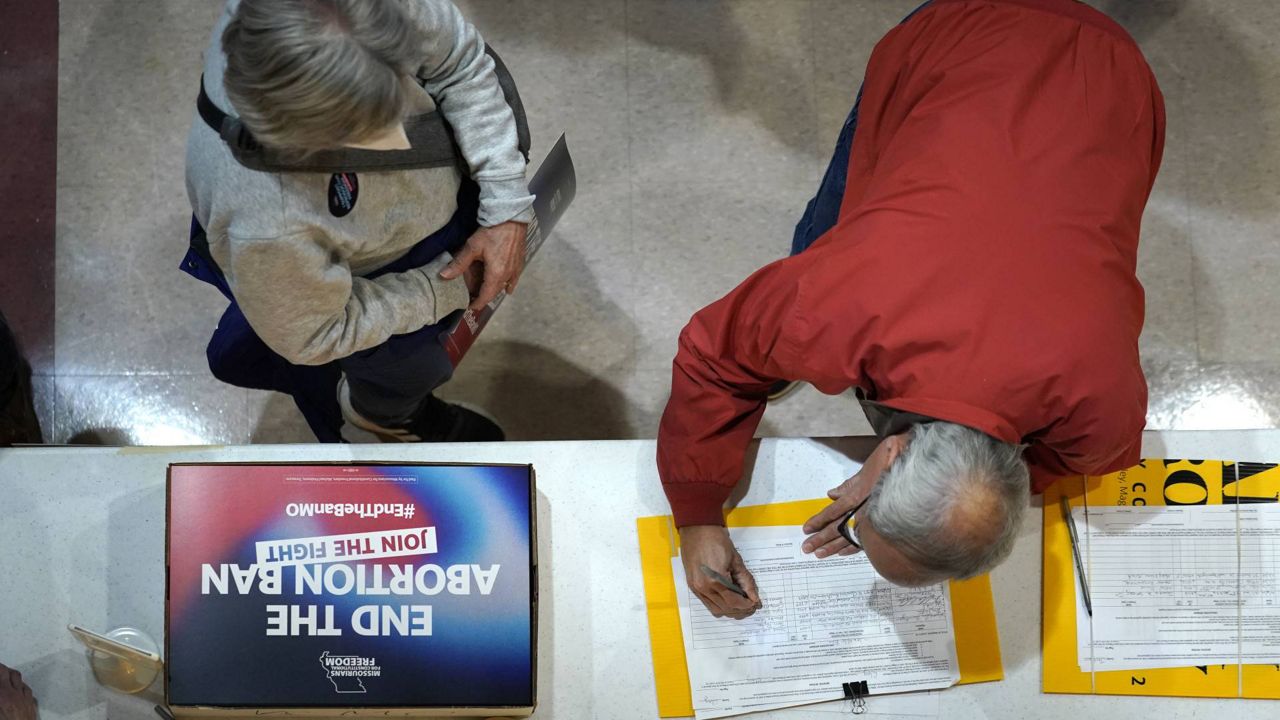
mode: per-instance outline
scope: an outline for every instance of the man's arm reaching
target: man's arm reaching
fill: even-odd
[[[794,322],[800,287],[801,258],[776,262],[758,271],[722,299],[696,313],[680,335],[678,352],[674,362],[671,394],[660,425],[658,440],[658,468],[678,527],[693,525],[723,525],[722,506],[742,474],[745,451],[763,415],[768,388],[775,382],[801,370],[787,334],[788,324]]]

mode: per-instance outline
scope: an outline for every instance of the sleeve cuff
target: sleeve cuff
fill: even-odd
[[[677,528],[695,525],[725,525],[723,504],[732,492],[732,488],[714,483],[698,482],[696,483],[676,483],[664,484],[664,489],[672,509],[675,524]]]
[[[451,280],[444,280],[433,274],[430,279],[435,296],[435,322],[439,323],[457,309],[465,309],[470,303],[470,294],[462,275]]]
[[[491,227],[510,221],[529,223],[533,218],[532,205],[535,197],[530,194],[523,177],[509,180],[495,181],[477,180],[480,190],[478,221],[481,226]]]

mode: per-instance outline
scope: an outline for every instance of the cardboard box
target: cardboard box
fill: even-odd
[[[298,716],[525,716],[536,706],[537,579],[534,472],[528,465],[361,464],[174,464],[168,470],[165,697],[176,717],[284,715]]]

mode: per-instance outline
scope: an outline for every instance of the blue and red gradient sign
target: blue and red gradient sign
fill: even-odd
[[[169,472],[166,691],[170,705],[229,707],[528,707],[534,703],[533,480],[529,466],[331,465],[172,465]]]

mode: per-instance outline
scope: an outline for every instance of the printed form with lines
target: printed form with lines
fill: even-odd
[[[1128,670],[1203,665],[1280,664],[1280,504],[1235,504],[1188,506],[1077,507],[1072,511],[1078,527],[1093,609],[1090,623],[1076,578],[1077,614],[1077,635],[1079,665],[1082,671]]]
[[[878,575],[863,555],[817,559],[800,551],[804,535],[797,526],[730,528],[730,533],[758,587],[763,607],[745,621],[713,617],[687,586],[682,562],[678,556],[672,560],[695,712],[699,720],[843,698],[843,683],[866,680],[872,695],[949,687],[959,679],[948,585],[904,589],[892,585]]]

